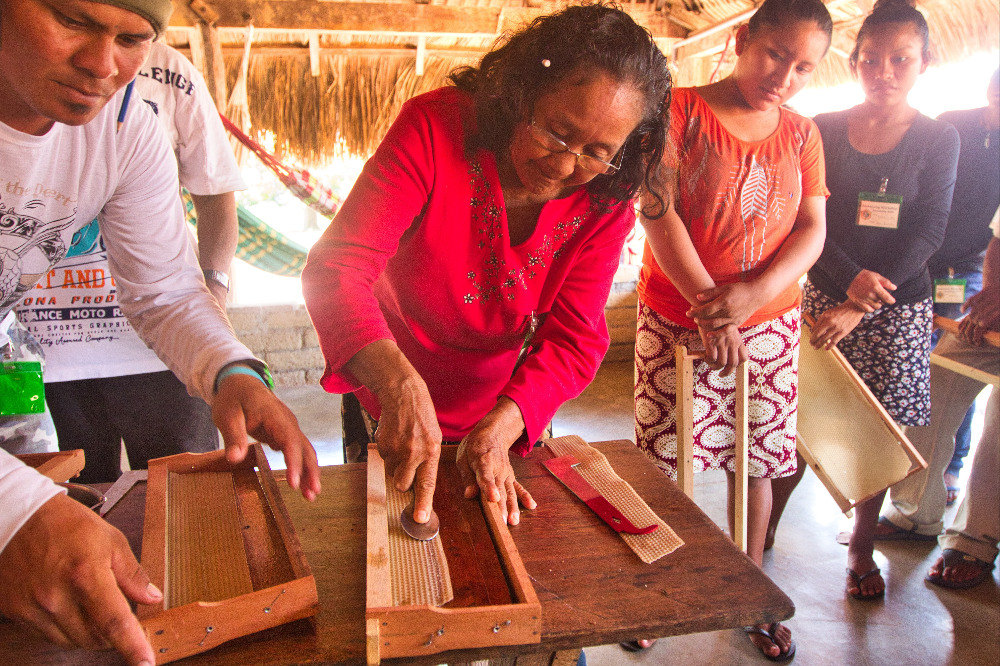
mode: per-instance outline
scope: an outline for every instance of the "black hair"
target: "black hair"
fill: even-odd
[[[633,85],[644,99],[643,118],[625,142],[621,167],[614,175],[597,175],[586,186],[591,197],[599,201],[621,202],[633,199],[642,188],[657,205],[648,217],[660,217],[665,211],[664,199],[653,186],[666,141],[665,111],[669,107],[671,80],[665,58],[648,32],[617,6],[603,2],[567,7],[558,13],[537,18],[484,56],[477,67],[460,67],[449,75],[449,80],[459,88],[473,94],[477,127],[467,142],[466,149],[483,147],[501,156],[510,149],[515,127],[530,115],[537,99],[581,69],[601,69],[619,82]]]
[[[911,24],[923,41],[921,51],[924,62],[930,62],[930,44],[929,27],[925,18],[908,0],[878,0],[872,11],[865,19],[858,32],[856,42],[849,59],[850,67],[856,70],[860,46],[863,40],[871,32],[881,26],[889,24]]]
[[[822,0],[765,0],[747,22],[749,36],[753,38],[762,26],[782,27],[791,21],[812,21],[828,36],[828,45],[832,39],[833,29],[833,20],[826,6]]]

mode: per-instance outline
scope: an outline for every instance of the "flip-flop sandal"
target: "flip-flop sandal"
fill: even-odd
[[[926,581],[939,586],[951,589],[966,589],[977,586],[990,577],[994,568],[994,564],[979,559],[971,555],[955,549],[945,549],[942,553],[943,564],[942,571],[949,566],[957,566],[961,564],[966,564],[977,570],[976,575],[965,581],[950,581],[939,575],[928,574],[925,578]]]
[[[656,641],[654,639],[650,645],[645,647],[639,644],[639,640],[631,640],[633,641],[622,642],[619,644],[621,648],[629,652],[641,652],[652,648]]]
[[[853,582],[859,589],[859,593],[852,593],[848,591],[849,595],[856,600],[867,601],[877,600],[883,598],[885,593],[885,589],[871,595],[865,595],[861,590],[861,585],[864,580],[872,576],[880,575],[880,569],[876,567],[862,575],[857,574],[854,570],[848,567],[845,572],[851,577]]]
[[[768,639],[773,644],[777,646],[778,643],[774,635],[780,625],[780,622],[775,622],[768,626],[767,630],[761,629],[755,626],[749,626],[743,627],[743,631],[747,634],[749,639],[751,634],[758,634]],[[796,650],[796,645],[794,640],[791,641],[788,651],[779,653],[777,656],[772,656],[763,651],[751,640],[751,644],[760,651],[760,654],[770,661],[777,662],[784,662],[789,661],[794,658]]]
[[[931,542],[937,540],[937,535],[929,535],[916,532],[916,526],[908,530],[901,528],[890,521],[885,517],[881,516],[878,521],[878,525],[891,531],[880,533],[876,532],[873,537],[874,540],[889,541],[893,540],[906,541]]]
[[[957,486],[946,486],[946,506],[950,507],[954,505],[958,498],[961,488]]]

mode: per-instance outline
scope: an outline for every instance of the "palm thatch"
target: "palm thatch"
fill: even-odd
[[[250,115],[255,133],[266,131],[274,134],[276,151],[314,165],[344,154],[368,156],[372,153],[407,99],[445,84],[447,74],[463,60],[427,57],[422,77],[415,74],[415,59],[399,56],[326,55],[321,58],[320,76],[311,76],[309,56],[305,55],[296,57],[264,55],[251,56],[248,80],[249,99]],[[230,80],[235,81],[239,61],[227,59]]]
[[[498,36],[480,31],[470,34],[421,34],[379,31],[387,27],[375,25],[362,31],[317,29],[315,24],[307,29],[300,27],[258,29],[251,50],[246,86],[252,136],[274,135],[276,151],[292,160],[316,166],[344,154],[366,156],[372,153],[406,99],[445,84],[447,74],[457,66],[475,63],[493,44]],[[643,0],[625,5],[631,13],[637,6],[660,23],[653,36],[675,62],[671,63],[678,85],[705,84],[715,70],[718,77],[727,75],[736,60],[731,47],[725,52],[725,45],[739,24],[727,25],[728,20],[748,14],[756,4],[751,0]],[[931,26],[934,56],[939,63],[956,62],[976,52],[1000,49],[1000,0],[917,0]],[[870,0],[825,0],[836,24],[832,49],[812,78],[811,86],[828,87],[852,80],[847,58]],[[398,0],[401,14],[413,10],[414,4],[468,8],[501,8],[501,25],[503,12],[553,11],[570,3],[560,0]],[[244,41],[244,28],[232,25],[219,28],[230,91],[237,82]],[[169,29],[168,42],[184,51],[195,33],[188,26]],[[675,32],[665,39],[662,26],[668,23]],[[418,58],[423,66],[423,74],[416,74]],[[678,43],[677,34],[690,36]]]

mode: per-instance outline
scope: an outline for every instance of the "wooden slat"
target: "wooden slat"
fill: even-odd
[[[736,370],[735,415],[734,467],[735,471],[734,488],[734,542],[742,551],[747,552],[748,456],[749,439],[748,434],[748,367],[746,362],[740,364]]]
[[[367,491],[367,556],[366,603],[369,608],[392,606],[391,579],[388,540],[387,501],[385,483],[385,470],[383,461],[377,452],[377,446],[370,444],[367,467],[368,476]]]
[[[65,482],[79,475],[85,466],[85,452],[81,449],[42,453],[22,454],[15,456],[27,465],[34,468],[40,473],[52,480],[58,482]]]
[[[246,26],[248,15],[255,28],[298,31],[307,30],[364,32],[376,34],[409,34],[496,35],[519,27],[539,16],[551,13],[553,9],[529,7],[485,7],[366,2],[329,2],[310,0],[286,0],[279,2],[267,0],[254,0],[250,2],[217,2],[212,4],[219,14],[217,25],[221,28],[242,28]],[[624,10],[650,31],[655,38],[683,38],[688,32],[668,20],[663,13],[627,5]],[[194,26],[199,17],[181,2],[176,7],[170,21],[171,27]]]
[[[689,355],[686,347],[678,345],[675,349],[676,367],[676,394],[675,416],[677,436],[677,482],[682,491],[693,500],[693,389],[694,385],[693,358]]]
[[[934,326],[942,329],[954,335],[959,335],[960,322],[936,314],[933,319]],[[1000,347],[1000,332],[994,331],[987,331],[984,336],[986,343],[994,347]]]
[[[276,529],[286,557],[291,568],[291,574],[288,579],[297,578],[304,578],[313,575],[300,542],[294,530],[286,505],[282,498],[280,489],[271,470],[262,446],[256,445],[250,450],[254,465],[258,471],[255,475],[266,502],[266,508],[271,519],[272,531]]]
[[[991,374],[979,369],[940,355],[931,353],[930,359],[931,363],[947,369],[953,372],[969,377],[985,384],[991,384],[995,387],[1000,387],[1000,376]]]

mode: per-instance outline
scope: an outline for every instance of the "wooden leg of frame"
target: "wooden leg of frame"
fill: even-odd
[[[378,666],[380,663],[380,631],[378,618],[368,618],[366,621],[366,656],[367,666]]]
[[[735,440],[734,445],[735,459],[734,463],[735,471],[734,503],[735,517],[733,538],[738,547],[746,553],[747,547],[747,515],[748,483],[748,372],[747,363],[742,363],[736,370],[735,415]]]
[[[689,355],[686,347],[678,344],[675,348],[676,368],[676,397],[675,414],[677,438],[677,482],[682,491],[693,500],[693,390],[694,386],[693,367],[693,358]]]

